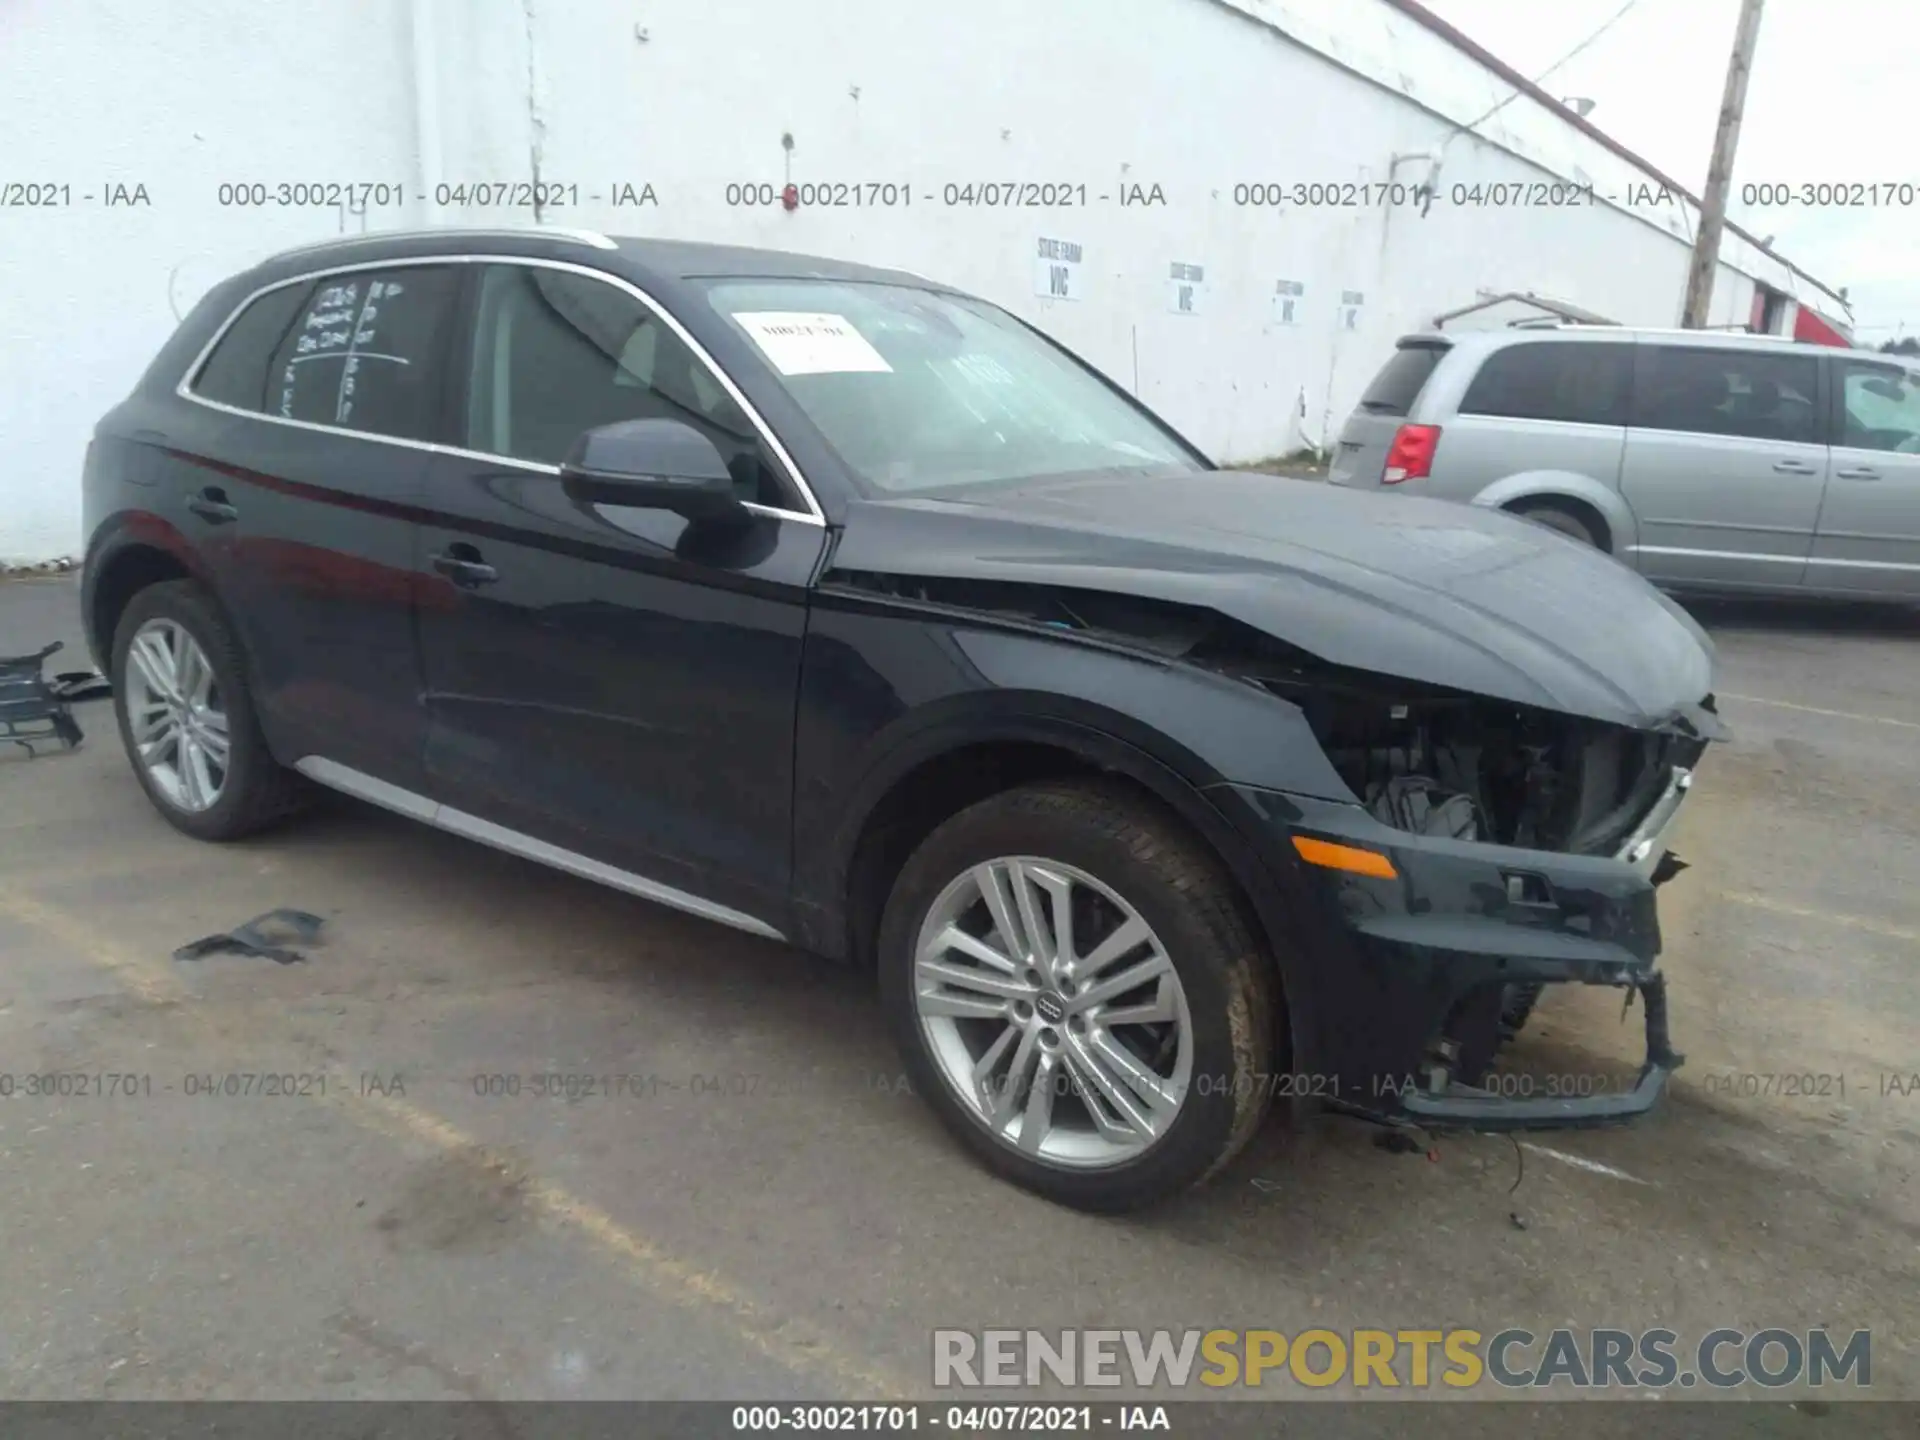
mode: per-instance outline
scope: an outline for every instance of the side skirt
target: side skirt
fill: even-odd
[[[321,756],[306,756],[294,763],[295,769],[317,783],[438,828],[573,875],[772,940],[787,942],[786,935],[755,917],[461,811]]]

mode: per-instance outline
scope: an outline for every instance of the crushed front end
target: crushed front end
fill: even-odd
[[[1669,833],[1707,743],[1722,733],[1709,696],[1643,729],[1314,666],[1305,672],[1285,665],[1241,673],[1299,705],[1352,797],[1349,803],[1232,786],[1222,800],[1261,829],[1273,864],[1289,863],[1302,889],[1317,981],[1308,1002],[1330,1074],[1318,1091],[1342,1107],[1434,1128],[1523,1129],[1603,1124],[1630,1119],[1654,1106],[1681,1059],[1669,1038],[1656,889],[1686,867],[1669,849]],[[1547,987],[1558,983],[1613,987],[1641,1006],[1645,1053],[1636,1075],[1577,1085],[1489,1083],[1489,1072]]]

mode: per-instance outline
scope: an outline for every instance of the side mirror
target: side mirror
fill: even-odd
[[[696,522],[737,518],[746,514],[720,450],[708,437],[684,422],[667,419],[642,419],[601,426],[581,434],[563,462],[560,471],[564,493],[578,501],[667,510]]]

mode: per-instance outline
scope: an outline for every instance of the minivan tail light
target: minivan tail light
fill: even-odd
[[[1426,478],[1430,475],[1441,427],[1428,425],[1403,424],[1398,429],[1388,449],[1382,479],[1384,484],[1397,484],[1410,479]]]

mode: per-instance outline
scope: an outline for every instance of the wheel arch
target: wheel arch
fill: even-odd
[[[1604,540],[1602,548],[1617,557],[1630,555],[1637,545],[1637,524],[1632,511],[1620,492],[1584,474],[1570,471],[1530,471],[1505,477],[1477,493],[1472,503],[1509,512],[1534,504],[1559,504],[1584,517]]]
[[[813,916],[809,944],[868,969],[877,964],[876,942],[881,913],[899,870],[925,837],[958,810],[1006,790],[1050,779],[1104,781],[1166,813],[1221,864],[1252,931],[1263,943],[1277,996],[1276,1037],[1296,1068],[1316,1051],[1309,1011],[1312,988],[1300,968],[1305,959],[1291,942],[1300,932],[1288,919],[1290,902],[1224,813],[1208,797],[1206,787],[1219,779],[1169,737],[1159,736],[1151,748],[1076,715],[1027,711],[997,714],[990,722],[976,714],[920,728],[911,741],[896,746],[865,777],[830,848],[829,890]]]
[[[172,580],[191,579],[203,585],[219,604],[205,568],[179,533],[155,517],[134,515],[103,529],[90,547],[84,565],[81,594],[83,627],[91,656],[101,674],[111,673],[112,645],[119,621],[134,596],[150,586]]]

